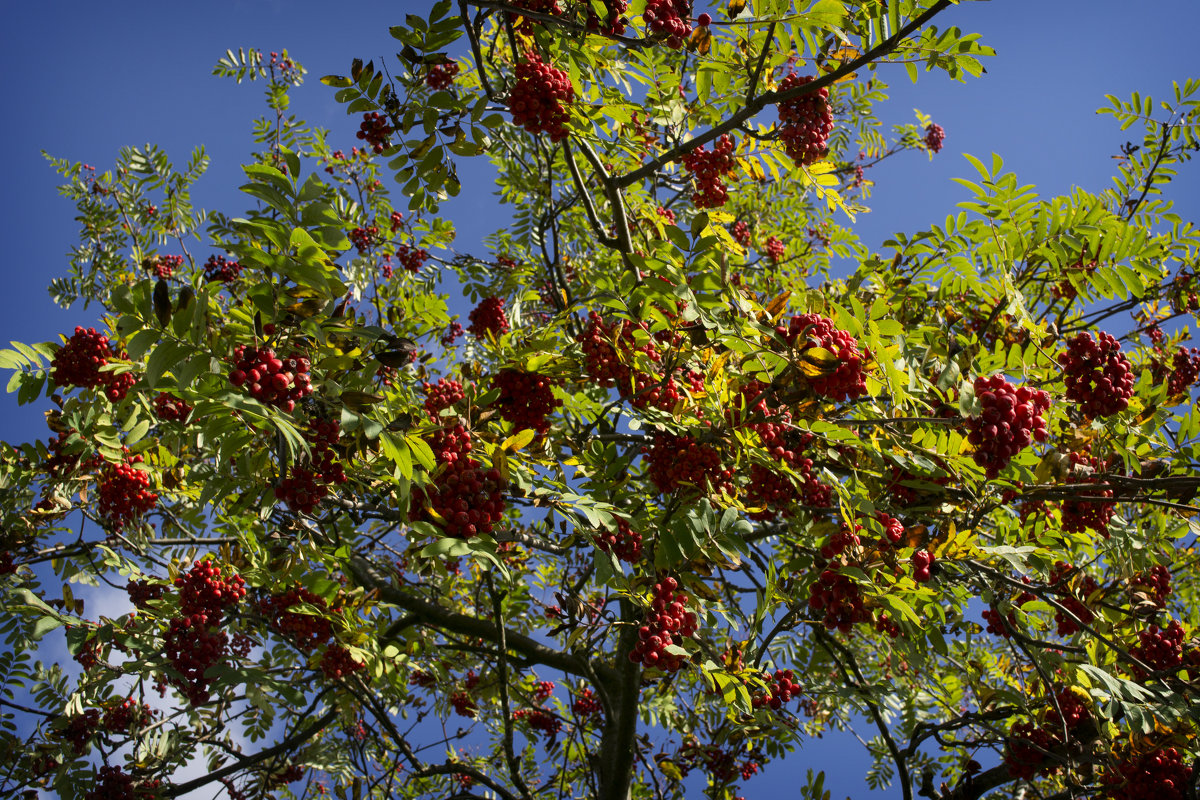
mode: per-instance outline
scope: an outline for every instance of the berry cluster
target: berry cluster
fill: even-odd
[[[828,139],[833,129],[833,117],[829,102],[829,92],[827,87],[778,104],[779,139],[784,143],[785,151],[798,165],[808,166],[824,158],[827,151]],[[778,91],[785,92],[805,85],[815,80],[814,76],[801,76],[791,73],[782,80]]]
[[[566,136],[566,125],[570,119],[567,107],[575,100],[575,92],[567,72],[544,63],[536,53],[529,53],[516,67],[516,81],[510,93],[509,104],[514,123],[532,133],[547,133],[553,143],[560,141]]]
[[[695,208],[710,208],[723,206],[728,198],[728,192],[722,178],[732,170],[736,164],[733,154],[735,143],[727,134],[721,136],[713,150],[709,152],[702,146],[696,148],[682,157],[682,163],[695,180],[695,191],[692,198]]]
[[[755,709],[766,707],[776,711],[801,693],[801,686],[796,682],[793,670],[776,670],[774,674],[764,672],[762,678],[767,684],[766,691],[753,695],[752,704]]]
[[[286,359],[277,358],[275,352],[268,348],[260,349],[239,345],[233,352],[234,366],[229,375],[230,384],[239,387],[244,386],[256,400],[290,413],[295,407],[296,402],[312,393],[309,358],[291,355]]]
[[[816,565],[822,571],[810,587],[808,606],[812,611],[823,614],[823,623],[830,631],[835,629],[847,634],[854,624],[871,621],[871,613],[865,608],[860,588],[851,578],[837,570],[842,563],[847,563],[847,559],[842,556],[848,549],[861,547],[861,541],[857,531],[862,530],[862,525],[855,525],[853,530],[843,525],[820,550],[820,558]],[[829,564],[836,558],[840,558],[839,563]]]
[[[945,132],[941,125],[933,123],[926,127],[925,132],[924,143],[927,149],[934,153],[938,153],[942,149],[945,137]]]
[[[142,263],[143,268],[152,273],[156,278],[167,279],[172,277],[177,269],[181,268],[183,261],[183,256],[179,255],[163,255],[146,258]]]
[[[599,17],[595,12],[595,3],[588,3],[586,7],[586,26],[589,31],[596,32],[606,35],[624,35],[626,28],[627,20],[622,16],[628,8],[628,0],[601,0],[605,10],[604,18]]]
[[[140,727],[153,718],[154,713],[148,704],[135,702],[131,696],[118,703],[111,705],[104,710],[102,725],[107,732],[115,734],[123,734]]]
[[[554,714],[544,709],[535,708],[533,709],[519,709],[513,712],[512,717],[514,721],[523,721],[533,730],[539,732],[545,736],[547,748],[556,740],[558,734],[562,729],[562,721]]]
[[[750,229],[746,222],[742,221],[736,221],[730,226],[729,231],[733,239],[739,244],[745,247],[750,244],[751,234]]]
[[[806,360],[805,352],[815,348],[823,349],[837,358],[837,366],[830,369],[828,364],[821,364],[821,373],[808,379],[814,393],[835,401],[853,400],[866,393],[864,363],[871,353],[859,351],[857,340],[846,331],[834,328],[831,320],[821,315],[809,313],[791,317],[788,327],[776,326],[776,333],[797,350],[799,360]]]
[[[617,532],[605,531],[596,535],[593,540],[596,545],[601,551],[615,555],[618,559],[630,563],[634,563],[640,560],[642,554],[643,540],[641,533],[632,529],[627,521],[617,518]]]
[[[1098,341],[1086,332],[1081,332],[1068,343],[1068,350],[1058,355],[1058,362],[1063,367],[1067,399],[1080,404],[1081,412],[1088,417],[1107,417],[1125,410],[1133,396],[1134,378],[1130,362],[1120,351],[1120,345],[1115,338],[1104,332],[1098,333]]]
[[[130,580],[125,587],[130,600],[136,608],[143,609],[148,608],[150,602],[160,600],[163,596],[165,587],[160,583],[143,580]]]
[[[589,315],[586,327],[577,337],[582,346],[584,357],[584,365],[589,377],[601,387],[626,386],[630,384],[633,372],[626,362],[632,362],[634,352],[639,351],[655,362],[661,357],[648,335],[643,338],[643,343],[639,345],[634,329],[649,330],[646,323],[608,322],[593,310]]]
[[[1172,370],[1168,379],[1168,394],[1172,396],[1187,392],[1200,376],[1200,349],[1194,348],[1189,349],[1181,347],[1173,355]]]
[[[161,782],[156,779],[137,783],[132,775],[124,773],[120,767],[104,765],[100,767],[92,787],[83,795],[83,800],[154,800],[160,796],[159,790]]]
[[[593,716],[598,715],[602,712],[602,705],[592,689],[588,688],[583,688],[573,699],[571,708],[574,714],[579,717],[585,719]]]
[[[1153,566],[1148,572],[1137,573],[1130,580],[1130,588],[1136,593],[1143,594],[1149,602],[1159,609],[1165,609],[1167,600],[1172,591],[1170,570],[1162,564]]]
[[[494,523],[501,521],[505,509],[504,492],[507,487],[498,470],[484,467],[468,455],[472,448],[468,433],[459,425],[451,429],[443,429],[436,432],[429,442],[439,462],[446,466],[435,472],[434,482],[414,489],[413,507],[421,510],[419,516],[425,516],[443,528],[447,535],[462,538],[492,533]]]
[[[169,682],[181,691],[193,706],[206,704],[210,698],[209,690],[214,680],[206,675],[209,669],[222,661],[228,650],[228,636],[220,627],[228,610],[243,599],[246,593],[243,580],[236,574],[224,577],[220,568],[210,559],[195,562],[190,571],[175,578],[174,583],[179,595],[180,616],[171,619],[164,641],[165,654],[178,676],[170,677]]]
[[[932,577],[932,570],[936,563],[935,557],[932,552],[925,550],[918,550],[913,553],[911,560],[913,571],[913,577],[916,582],[925,583],[930,581]]]
[[[450,347],[454,345],[456,340],[464,334],[464,330],[461,324],[457,322],[452,322],[448,327],[446,331],[441,337],[439,341],[445,347]]]
[[[335,446],[340,437],[340,423],[335,420],[313,420],[307,437],[310,445],[311,455],[309,462],[293,464],[289,476],[281,480],[275,489],[275,497],[286,504],[293,511],[312,515],[317,505],[329,494],[329,487],[346,483],[347,479],[342,464],[336,460]]]
[[[110,359],[118,355],[108,338],[92,328],[85,329],[77,326],[72,336],[56,353],[52,361],[51,379],[57,386],[90,388],[103,387],[109,399],[115,402],[123,398],[136,379],[131,373],[102,372],[101,368],[108,364]]]
[[[1026,386],[1014,387],[1000,374],[987,378],[979,377],[974,380],[974,389],[981,408],[981,416],[967,418],[968,440],[975,449],[973,456],[976,463],[985,469],[988,478],[994,478],[1008,465],[1012,458],[1033,440],[1044,442],[1048,436],[1044,414],[1049,410],[1050,398],[1045,391],[1032,389]]]
[[[109,529],[120,532],[126,524],[137,519],[154,508],[159,496],[149,490],[150,484],[149,475],[133,465],[144,462],[141,455],[126,457],[125,462],[118,464],[108,464],[101,475],[98,489],[99,501],[99,515]]]
[[[188,403],[166,392],[160,392],[153,401],[153,411],[158,420],[165,422],[181,422],[186,421],[193,409]]]
[[[478,710],[478,706],[467,690],[458,690],[453,692],[449,695],[448,699],[456,714],[463,717],[472,718],[476,716]]]
[[[461,382],[451,379],[439,378],[436,384],[422,383],[422,390],[426,396],[424,402],[424,406],[428,414],[436,421],[442,410],[449,409],[466,397]]]
[[[562,401],[554,397],[552,389],[555,381],[536,372],[526,372],[505,368],[493,377],[493,388],[500,389],[500,397],[495,401],[501,417],[513,424],[516,431],[531,429],[544,436],[549,430],[548,416],[562,405]]]
[[[468,329],[477,339],[485,339],[489,333],[497,339],[511,328],[505,310],[505,298],[492,296],[483,299],[470,313],[468,318],[471,323]]]
[[[352,243],[360,254],[370,250],[379,240],[379,230],[377,226],[372,225],[364,227],[356,227],[349,232],[348,236]]]
[[[93,708],[76,715],[71,716],[62,728],[54,732],[54,736],[70,744],[75,754],[79,755],[85,752],[88,744],[101,724],[101,710]]]
[[[223,256],[211,255],[204,266],[204,282],[213,282],[230,283],[235,281],[239,278],[243,268],[238,261],[229,261]]]
[[[782,241],[776,236],[769,236],[765,242],[764,253],[767,259],[776,265],[786,258],[786,247]]]
[[[448,89],[460,70],[459,64],[453,61],[449,61],[444,63],[431,65],[426,73],[425,82],[430,89],[437,91]]]
[[[728,493],[732,491],[732,471],[723,465],[719,451],[713,447],[698,441],[692,435],[678,435],[659,430],[653,437],[651,447],[642,449],[647,461],[647,473],[661,494],[669,494],[683,487],[707,491]]]
[[[1174,670],[1182,666],[1184,659],[1184,648],[1185,632],[1178,621],[1172,620],[1166,628],[1161,629],[1154,623],[1147,630],[1138,632],[1139,644],[1130,650],[1131,654],[1144,664],[1151,668],[1151,672],[1164,672]],[[1150,675],[1144,670],[1136,666],[1132,669],[1135,679],[1144,680]]]
[[[1109,537],[1108,526],[1115,513],[1115,503],[1094,499],[1084,499],[1068,498],[1062,502],[1061,517],[1063,530],[1068,533],[1080,533],[1089,529],[1101,534],[1105,538]],[[1071,471],[1067,477],[1067,484],[1095,484],[1104,480],[1100,474],[1105,470],[1107,464],[1099,458],[1072,452],[1070,456]],[[1113,492],[1107,489],[1086,488],[1081,490],[1090,498],[1112,498]]]
[[[654,34],[665,36],[667,46],[672,49],[680,49],[692,30],[690,22],[692,7],[692,0],[647,0],[643,18],[649,30]]]
[[[1192,796],[1191,791],[1193,768],[1184,764],[1182,755],[1175,747],[1167,747],[1123,760],[1103,776],[1103,784],[1107,787],[1105,796],[1111,800],[1181,800]]]
[[[327,679],[334,680],[346,677],[361,669],[365,668],[365,664],[354,659],[353,655],[344,647],[338,644],[334,644],[327,647],[320,660],[320,668]]]
[[[1012,726],[1005,743],[1004,760],[1011,776],[1031,781],[1036,774],[1050,775],[1058,769],[1050,750],[1060,743],[1059,739],[1050,729],[1028,722],[1018,722]]]
[[[329,606],[324,599],[302,587],[296,587],[281,594],[273,595],[261,601],[258,605],[260,611],[272,629],[280,633],[303,652],[309,653],[328,644],[334,633],[330,620],[318,614],[307,613],[291,610],[303,604],[325,611]]]
[[[629,655],[630,661],[670,672],[678,671],[683,665],[683,656],[666,652],[666,648],[677,645],[685,639],[694,635],[697,629],[698,621],[695,612],[687,610],[689,599],[686,594],[676,592],[679,583],[673,577],[666,577],[653,585],[654,599],[643,623],[639,628],[639,641]]]
[[[396,248],[395,258],[400,262],[401,266],[411,273],[418,273],[430,256],[428,252],[424,249],[406,244],[399,244]]]
[[[365,113],[360,128],[356,134],[357,138],[364,141],[371,146],[375,154],[380,154],[391,145],[389,138],[393,131],[387,118],[377,112]]]

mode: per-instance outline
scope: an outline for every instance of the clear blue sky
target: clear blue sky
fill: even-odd
[[[45,290],[51,278],[62,274],[76,234],[72,205],[55,195],[55,177],[39,151],[108,168],[120,146],[155,142],[181,163],[198,143],[206,146],[213,163],[193,198],[197,206],[240,212],[240,162],[251,148],[249,122],[263,111],[260,84],[238,86],[209,76],[211,67],[226,48],[287,49],[309,69],[309,82],[293,94],[293,112],[333,131],[333,145],[350,147],[357,127],[316,78],[346,71],[352,57],[387,59],[396,51],[386,27],[402,22],[404,12],[425,9],[426,2],[317,3],[310,0],[243,0],[202,4],[162,2],[67,2],[11,4],[5,9],[0,64],[9,111],[0,138],[6,185],[0,204],[4,289],[0,296],[0,340],[47,341],[79,324],[95,324],[93,311],[55,309]],[[885,121],[910,122],[914,106],[931,115],[947,132],[945,149],[930,163],[919,153],[897,158],[874,170],[873,213],[860,220],[865,241],[874,248],[893,230],[915,231],[944,218],[965,195],[950,177],[975,174],[961,154],[1001,154],[1023,183],[1035,183],[1043,195],[1107,187],[1123,136],[1109,117],[1094,115],[1107,92],[1126,98],[1133,90],[1166,99],[1173,81],[1200,75],[1193,37],[1200,26],[1200,4],[1192,0],[1087,0],[998,0],[966,3],[941,15],[939,23],[977,32],[998,51],[983,78],[959,85],[932,73],[913,88],[900,67],[883,76],[893,84],[893,101],[880,111]],[[898,797],[898,793],[869,794],[857,773],[861,766],[853,742],[826,740],[809,744],[790,764],[776,764],[743,787],[746,797],[793,797],[806,767],[817,763],[835,771],[844,745],[848,769],[826,781],[835,798]],[[461,223],[458,249],[477,249],[478,238],[505,218],[489,201],[491,186],[464,184],[463,198],[445,209]],[[39,409],[19,409],[10,395],[0,399],[0,439],[22,441],[48,436]],[[1200,219],[1199,165],[1185,169],[1171,194],[1185,219]],[[711,4],[697,0],[697,12]]]

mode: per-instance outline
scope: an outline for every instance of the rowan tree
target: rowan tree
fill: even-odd
[[[1168,183],[1197,147],[1197,82],[1179,83],[1166,103],[1111,98],[1102,111],[1142,139],[1120,148],[1112,187],[1044,200],[994,158],[976,159],[963,204],[939,227],[895,235],[875,253],[854,234],[880,159],[936,154],[954,134],[924,116],[888,131],[875,115],[888,65],[970,79],[991,52],[977,35],[937,26],[949,0],[731,2],[705,10],[686,0],[442,0],[392,28],[397,58],[321,79],[350,114],[343,130],[321,131],[288,114],[288,93],[306,74],[290,53],[227,52],[215,74],[266,82],[268,113],[254,125],[241,214],[196,211],[188,191],[208,163],[201,150],[179,171],[159,148],[124,149],[108,172],[52,158],[82,226],[66,275],[50,286],[57,303],[80,307],[80,325],[57,340],[0,352],[19,403],[46,403],[48,431],[29,443],[0,445],[2,791],[6,796],[136,800],[182,796],[285,797],[732,798],[809,738],[854,727],[875,762],[867,780],[904,797],[1194,797],[1196,778],[1196,522],[1199,351],[1187,346],[1197,312],[1198,234],[1172,211]],[[458,164],[488,158],[511,223],[466,253],[440,205],[461,191]],[[70,587],[105,583],[128,592],[128,611],[87,610]],[[59,637],[74,663],[37,661],[38,647]],[[828,796],[815,764],[801,796]],[[207,765],[200,777],[179,776],[194,758]]]

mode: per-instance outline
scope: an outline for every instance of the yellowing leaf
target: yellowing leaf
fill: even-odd
[[[709,52],[711,45],[711,34],[708,27],[701,26],[697,26],[689,36],[687,43],[688,50],[697,52],[701,55],[705,55]]]
[[[501,447],[494,450],[492,460],[492,465],[499,473],[503,481],[507,482],[509,479],[509,465],[507,455],[505,448]]]
[[[760,162],[754,158],[745,158],[739,157],[737,160],[739,167],[753,180],[757,182],[764,182],[766,178],[765,172]]]
[[[772,299],[767,305],[765,309],[767,315],[773,323],[777,321],[785,311],[791,294],[790,290],[783,292]]]
[[[747,0],[730,0],[726,7],[726,13],[729,19],[733,19],[739,15],[745,8],[747,4]]]
[[[837,370],[841,363],[841,359],[834,353],[824,348],[815,347],[807,349],[802,353],[798,365],[801,374],[808,378],[813,378],[825,376]]]
[[[515,452],[532,442],[536,435],[535,431],[531,429],[525,429],[507,438],[501,445],[502,450],[510,452]]]

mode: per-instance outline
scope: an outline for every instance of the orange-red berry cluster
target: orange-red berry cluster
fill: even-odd
[[[736,164],[733,154],[735,144],[732,138],[722,134],[713,150],[708,152],[702,145],[681,157],[684,166],[693,177],[695,182],[695,191],[692,198],[695,208],[710,208],[723,206],[728,198],[728,191],[722,178],[732,170]]]
[[[752,699],[753,708],[762,708],[767,707],[773,710],[778,711],[795,697],[798,697],[801,691],[801,686],[796,681],[792,670],[781,669],[776,671],[772,674],[764,671],[762,678],[767,684],[766,690],[755,694]]]
[[[320,502],[328,495],[330,487],[344,484],[347,480],[342,464],[336,458],[335,446],[340,437],[340,423],[335,420],[313,420],[307,437],[311,447],[311,456],[309,461],[292,465],[289,475],[280,481],[275,490],[275,496],[292,510],[311,515]]]
[[[130,373],[101,372],[101,368],[107,365],[118,354],[108,338],[94,329],[77,326],[72,336],[56,353],[52,361],[51,379],[59,387],[103,388],[111,401],[116,402],[123,398],[137,378]]]
[[[620,560],[630,563],[635,563],[642,557],[643,541],[641,533],[632,529],[628,522],[617,518],[617,532],[604,531],[593,538],[597,547],[604,552],[613,554]]]
[[[987,378],[975,378],[974,389],[981,408],[981,416],[968,418],[968,440],[975,449],[973,456],[976,463],[985,469],[989,478],[994,478],[1008,465],[1012,458],[1034,440],[1044,442],[1048,435],[1044,415],[1050,407],[1050,397],[1045,391],[1012,385],[1000,374]]]
[[[449,61],[441,64],[434,64],[429,67],[425,77],[425,82],[429,88],[436,91],[445,90],[449,87],[460,70],[459,64],[453,61]]]
[[[271,596],[259,602],[259,609],[272,629],[276,630],[303,652],[309,653],[328,644],[334,633],[331,621],[321,615],[291,610],[302,604],[310,605],[322,611],[328,608],[326,601],[303,587],[295,587],[283,593]]]
[[[208,670],[224,659],[228,650],[228,635],[220,629],[226,612],[244,598],[246,593],[243,580],[236,574],[224,578],[220,567],[208,559],[195,563],[190,571],[177,577],[174,582],[179,594],[180,616],[171,619],[165,639],[165,654],[178,675],[168,681],[182,692],[192,706],[207,704],[211,695],[209,689],[215,679],[207,676]]]
[[[816,91],[779,103],[778,110],[779,123],[778,130],[786,152],[798,165],[805,166],[813,164],[825,157],[829,137],[833,129],[833,118],[828,99],[829,91],[824,87]],[[791,72],[780,82],[779,92],[788,91],[812,82],[815,76],[799,76]]]
[[[942,149],[945,137],[945,132],[941,125],[932,123],[926,127],[925,132],[924,143],[927,149],[934,153],[938,153]]]
[[[527,372],[505,368],[493,376],[493,388],[500,389],[500,395],[495,404],[502,418],[513,424],[516,430],[531,429],[544,436],[550,428],[548,418],[563,402],[555,398],[552,389],[554,380],[537,372]]]
[[[137,781],[133,776],[123,772],[119,766],[110,766],[106,765],[99,768],[92,786],[84,795],[84,800],[154,800],[160,796],[160,781],[156,779],[145,781]]]
[[[661,494],[669,494],[681,488],[692,487],[701,491],[732,491],[732,471],[723,465],[719,451],[689,435],[678,435],[659,430],[653,437],[651,446],[643,449],[647,464],[647,473]]]
[[[290,356],[285,359],[278,358],[273,350],[268,348],[261,349],[240,345],[233,352],[234,366],[229,375],[230,384],[239,387],[244,386],[255,399],[290,413],[295,407],[296,402],[312,393],[309,359],[301,356]]]
[[[1107,787],[1105,796],[1111,800],[1182,800],[1192,796],[1191,790],[1193,767],[1184,764],[1183,756],[1176,748],[1168,747],[1138,756],[1130,756],[1104,775],[1103,784]]]
[[[125,462],[118,464],[108,464],[101,475],[98,489],[99,501],[98,512],[107,527],[114,531],[120,531],[126,525],[153,509],[157,505],[158,495],[150,491],[150,481],[147,473],[133,466],[144,461],[141,455],[126,457]]]
[[[1104,332],[1099,332],[1097,341],[1090,333],[1082,332],[1068,342],[1068,350],[1058,355],[1058,362],[1063,367],[1067,399],[1079,404],[1083,414],[1089,417],[1105,417],[1124,411],[1133,395],[1134,379],[1130,362],[1120,351],[1120,345],[1115,338]]]
[[[511,328],[505,310],[505,298],[492,296],[483,299],[470,313],[468,318],[471,323],[468,329],[477,339],[485,339],[489,332],[497,338],[505,333]]]
[[[823,366],[823,373],[808,379],[814,393],[835,401],[852,400],[866,394],[865,363],[870,354],[859,351],[857,340],[847,331],[834,328],[832,320],[818,314],[808,313],[792,317],[787,327],[777,326],[775,331],[787,342],[799,351],[799,358],[803,359],[806,351],[815,348],[823,349],[834,355],[839,362],[833,370]]]
[[[647,0],[643,17],[649,30],[654,34],[665,36],[667,46],[672,49],[680,49],[693,29],[690,22],[692,9],[692,0]]]
[[[153,408],[155,416],[161,421],[165,422],[186,421],[193,409],[187,402],[166,392],[160,392],[153,401]]]
[[[516,81],[510,93],[509,104],[514,123],[532,133],[546,133],[553,143],[566,137],[569,118],[568,108],[575,98],[575,92],[567,72],[546,64],[536,53],[529,53],[516,67]]]
[[[224,256],[211,255],[204,266],[204,282],[213,282],[230,283],[237,280],[240,276],[242,268],[239,262],[227,260]]]
[[[391,145],[389,138],[393,130],[387,118],[377,112],[371,112],[363,115],[363,119],[356,137],[370,145],[375,154],[380,154]]]
[[[689,597],[685,594],[676,592],[678,581],[672,577],[666,577],[653,585],[654,596],[651,607],[638,631],[639,640],[629,655],[630,661],[670,672],[678,671],[684,664],[682,656],[667,652],[666,648],[676,645],[695,634],[698,624],[696,613],[688,609]]]

